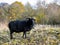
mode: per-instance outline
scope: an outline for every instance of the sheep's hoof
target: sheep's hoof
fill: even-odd
[[[26,39],[27,37],[22,36],[23,39]]]

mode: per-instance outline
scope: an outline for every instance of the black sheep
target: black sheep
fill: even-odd
[[[34,24],[34,19],[32,18],[27,18],[26,20],[18,21],[20,20],[12,21],[8,24],[8,26],[10,30],[10,38],[12,39],[13,38],[12,34],[14,33],[12,32],[20,33],[18,32],[23,32],[23,37],[25,38],[26,38],[26,32],[31,30],[33,28]],[[24,36],[25,36],[25,37],[24,37]]]

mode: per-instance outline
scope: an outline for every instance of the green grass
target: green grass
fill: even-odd
[[[13,36],[14,37],[11,41],[9,34],[10,36],[9,32],[10,33],[9,31],[5,31],[5,30],[0,32],[0,45],[60,45],[60,34],[57,35],[57,31],[58,32],[60,33],[60,29],[56,29],[55,31],[55,29],[51,29],[47,30],[43,29],[44,30],[39,29],[35,30],[37,29],[32,29],[32,31],[29,31],[32,33],[28,33],[27,31],[27,38],[25,39],[22,38],[22,34],[24,33],[14,33]]]

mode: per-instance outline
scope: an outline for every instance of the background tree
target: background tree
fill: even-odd
[[[34,15],[34,11],[35,11],[32,7],[28,1],[27,4],[25,6],[25,11],[22,15],[24,16],[21,17],[33,17]]]
[[[26,5],[24,5],[20,2],[17,1],[13,3],[10,5],[6,3],[0,3],[0,21],[4,20],[3,21],[9,20],[7,21],[14,20],[20,19],[18,20],[23,19],[29,17],[36,17],[36,22],[40,24],[60,24],[60,5],[57,4],[57,0],[54,0],[53,3],[46,4],[45,0],[43,1],[38,0],[36,5],[35,6],[35,7],[29,4],[31,3],[27,2]]]
[[[17,2],[12,3],[9,8],[9,17],[12,21],[13,18],[13,20],[22,18],[21,15],[24,11],[24,5],[20,2],[15,1]]]

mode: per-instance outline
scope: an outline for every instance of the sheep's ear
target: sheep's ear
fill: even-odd
[[[31,18],[26,18],[28,20]]]
[[[32,19],[35,21],[37,19]]]
[[[33,18],[34,22],[36,19],[34,16]]]

